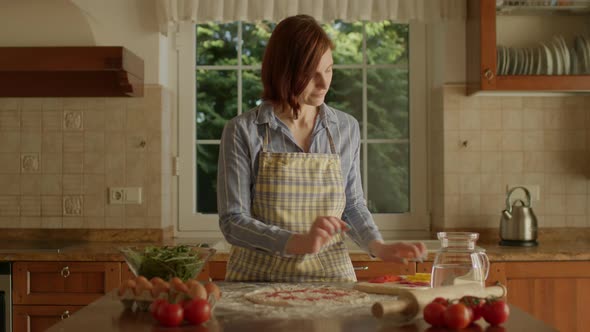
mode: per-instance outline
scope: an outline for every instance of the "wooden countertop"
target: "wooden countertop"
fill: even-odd
[[[411,331],[434,331],[443,332],[452,330],[440,328],[433,329],[427,323],[420,319],[409,325],[402,327],[393,326],[385,320],[378,319],[371,316],[369,307],[353,315],[331,318],[317,318],[309,317],[305,319],[269,319],[262,315],[245,315],[241,313],[232,314],[225,311],[216,310],[214,319],[201,326],[183,326],[176,328],[165,328],[158,326],[148,312],[135,312],[131,310],[125,310],[123,304],[114,298],[111,292],[51,328],[47,332],[70,331],[100,332],[107,331],[123,331],[127,332],[144,331],[158,332],[171,331],[231,332],[236,331],[244,332],[253,331],[284,331],[327,332],[346,331],[353,332],[376,331],[406,332]],[[516,307],[510,306],[511,313],[507,322],[501,327],[491,328],[483,320],[479,320],[476,324],[462,330],[466,332],[517,331],[553,332],[555,329],[534,318]],[[222,292],[226,292],[225,286],[220,284]]]
[[[58,251],[41,250],[11,251],[2,247],[0,242],[0,261],[123,261],[123,256],[119,253],[118,248],[126,246],[158,244],[175,244],[179,242],[175,240],[156,242],[89,242],[66,245]],[[507,247],[496,244],[478,244],[485,249],[491,261],[590,261],[590,239],[577,241],[559,240],[548,242],[542,242],[536,247]],[[356,261],[365,261],[374,260],[368,255],[361,252],[351,252],[351,260]],[[218,251],[210,261],[227,261],[229,256],[227,252]],[[181,243],[199,243],[198,239],[192,240],[182,239]],[[435,253],[431,252],[427,260],[434,260]]]

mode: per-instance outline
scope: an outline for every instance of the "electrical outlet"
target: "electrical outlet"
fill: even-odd
[[[142,204],[142,187],[110,187],[109,190],[109,204]]]
[[[506,184],[506,193],[508,193],[512,188],[517,187],[525,187],[529,192],[531,196],[531,202],[540,201],[540,185],[522,184]],[[518,189],[512,192],[510,199],[512,203],[513,202],[518,199],[520,199],[526,203],[526,195],[524,191]]]

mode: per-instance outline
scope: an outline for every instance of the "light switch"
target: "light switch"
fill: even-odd
[[[142,187],[110,187],[109,190],[109,204],[142,204]]]

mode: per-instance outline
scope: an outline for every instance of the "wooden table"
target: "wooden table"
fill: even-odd
[[[120,331],[131,332],[140,331],[163,332],[177,331],[214,332],[232,332],[237,331],[244,332],[279,331],[332,332],[343,331],[356,332],[375,331],[384,332],[388,331],[395,332],[444,332],[453,330],[441,328],[434,328],[421,319],[416,320],[413,324],[401,327],[392,325],[386,320],[381,320],[373,317],[369,314],[360,314],[343,318],[325,319],[269,319],[257,318],[241,314],[235,315],[228,314],[218,315],[203,326],[193,326],[185,325],[175,328],[166,328],[158,326],[154,319],[146,312],[135,312],[131,310],[125,310],[123,304],[114,298],[112,293],[109,293],[48,330],[48,332],[73,331],[93,332]],[[553,332],[557,330],[538,320],[514,306],[510,306],[511,311],[509,320],[501,327],[490,327],[483,319],[461,332],[501,332],[505,331],[518,332],[534,331],[539,332]]]

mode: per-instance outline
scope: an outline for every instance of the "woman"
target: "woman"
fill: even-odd
[[[285,282],[330,281],[357,281],[343,238],[345,232],[362,248],[384,261],[406,263],[408,259],[423,257],[426,249],[422,243],[411,243],[384,244],[363,198],[359,166],[360,134],[358,122],[350,115],[327,106],[323,101],[332,80],[332,43],[320,25],[311,16],[297,15],[283,20],[275,28],[266,47],[262,66],[263,102],[260,106],[229,121],[224,129],[220,148],[218,180],[218,203],[220,227],[226,239],[232,246],[227,268],[226,281],[280,281]]]

